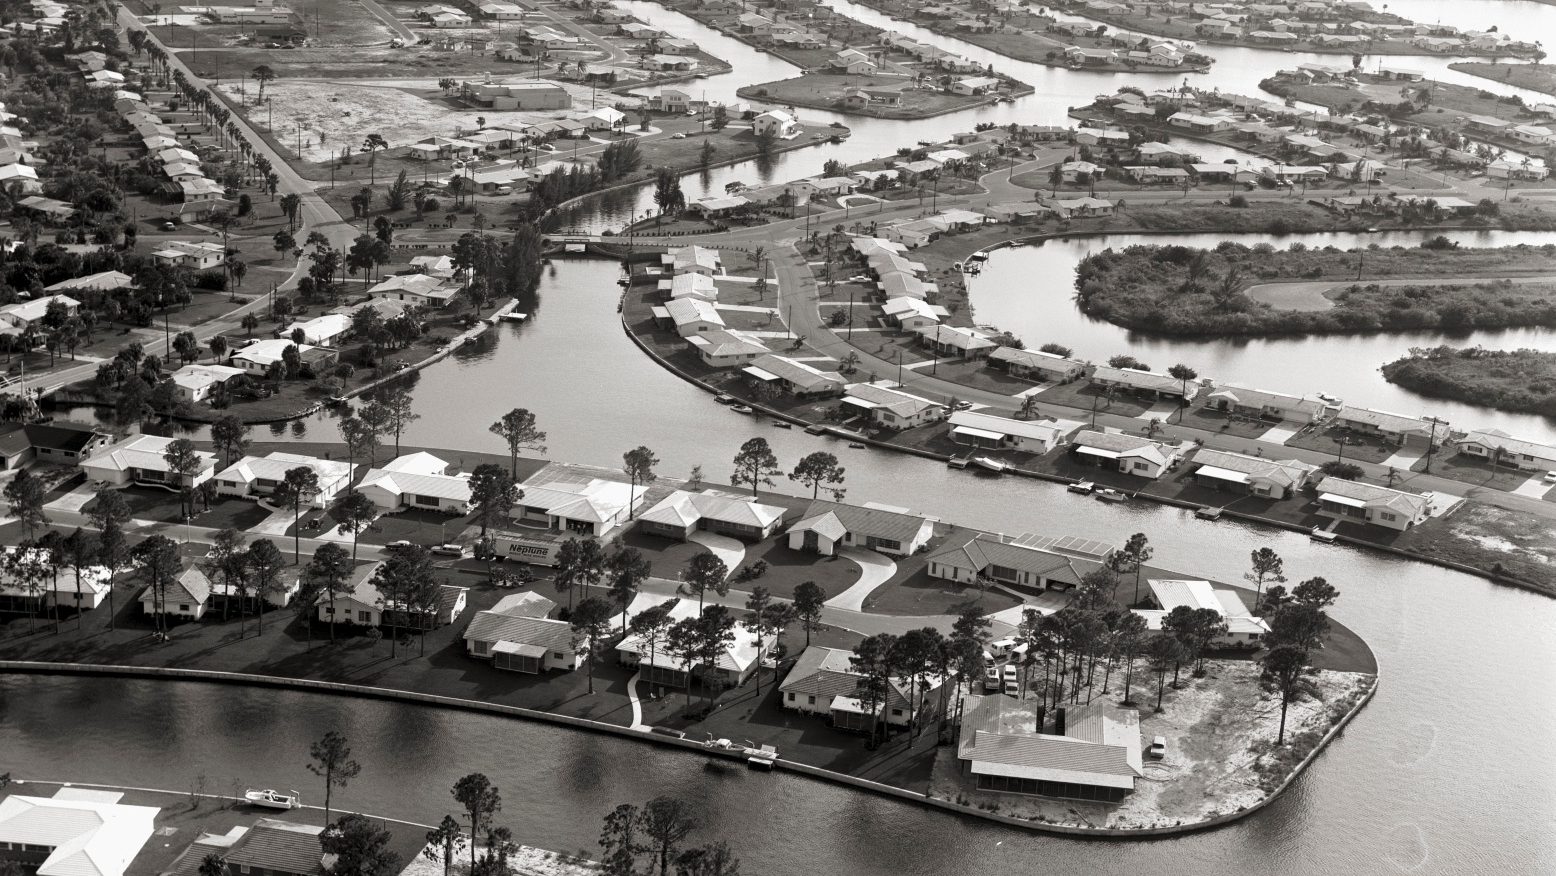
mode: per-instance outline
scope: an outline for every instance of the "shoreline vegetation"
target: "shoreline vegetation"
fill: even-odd
[[[1507,351],[1477,348],[1457,348],[1447,345],[1431,348],[1411,348],[1409,355],[1383,365],[1381,371],[1388,381],[1427,397],[1445,399],[1516,413],[1532,413],[1556,418],[1556,353],[1527,349]]]
[[[1032,86],[1015,80],[1003,79],[1006,89],[977,96],[942,93],[907,92],[903,96],[906,103],[898,108],[867,106],[860,108],[849,108],[843,101],[845,93],[856,88],[873,88],[902,82],[900,78],[810,71],[797,77],[741,86],[735,94],[745,99],[865,117],[898,120],[926,119],[997,103],[1008,97],[1021,97],[1035,92]]]
[[[1555,283],[1511,283],[1505,276],[1535,277],[1556,273],[1556,245],[1466,249],[1438,237],[1416,248],[1310,249],[1299,242],[1282,251],[1264,243],[1251,247],[1226,241],[1211,251],[1174,245],[1144,245],[1100,252],[1080,261],[1075,282],[1079,307],[1088,315],[1130,329],[1158,335],[1202,336],[1251,335],[1556,326]],[[1246,295],[1250,285],[1277,282],[1306,283],[1324,298],[1300,309],[1282,309]],[[1399,284],[1398,279],[1422,279],[1420,284]],[[1464,282],[1443,282],[1450,275]]]
[[[1494,61],[1455,61],[1448,65],[1448,69],[1496,82],[1539,92],[1556,97],[1556,64],[1534,63],[1498,63]],[[1556,0],[1535,0],[1550,5],[1556,5]]]

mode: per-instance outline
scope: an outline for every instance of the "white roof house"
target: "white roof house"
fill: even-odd
[[[717,251],[709,248],[692,245],[694,246],[673,247],[661,257],[661,264],[671,270],[672,274],[680,274],[690,272],[712,275],[722,270],[721,258]]]
[[[1082,422],[1052,419],[1044,420],[1020,420],[972,411],[957,411],[950,414],[951,436],[954,441],[980,447],[1016,450],[1033,453],[1046,453],[1063,443],[1083,427]]]
[[[1432,497],[1428,494],[1409,493],[1376,485],[1327,476],[1317,484],[1320,513],[1342,518],[1352,519],[1401,531],[1426,520],[1432,512]]]
[[[710,301],[717,301],[719,291],[712,277],[705,274],[689,272],[677,274],[670,278],[658,282],[658,290],[665,298],[671,300],[688,297],[695,297]]]
[[[1499,429],[1473,430],[1456,441],[1458,452],[1495,462],[1499,465],[1515,467],[1521,469],[1541,471],[1556,469],[1556,446],[1515,438]]]
[[[847,386],[843,403],[869,413],[872,418],[891,426],[901,428],[943,418],[946,413],[946,406],[881,383],[856,383]]]
[[[1067,382],[1083,375],[1086,368],[1085,362],[1038,350],[1017,349],[1006,345],[990,352],[989,360],[1017,376],[1031,376],[1056,382]]]
[[[41,876],[121,876],[154,833],[158,807],[121,805],[122,793],[65,787],[49,798],[15,794],[0,801],[0,844],[17,849],[42,849],[48,851],[35,872]]]
[[[752,364],[744,369],[745,373],[764,382],[777,384],[795,396],[813,396],[841,393],[844,385],[842,376],[836,371],[822,371],[805,362],[774,354],[767,354],[757,358]]]
[[[1335,418],[1337,424],[1355,430],[1373,433],[1399,441],[1403,441],[1409,438],[1426,438],[1431,435],[1436,441],[1444,441],[1452,434],[1447,422],[1434,422],[1422,417],[1415,417],[1384,411],[1346,405],[1340,409]]]
[[[243,369],[228,366],[192,364],[181,367],[170,378],[179,397],[190,402],[198,402],[207,399],[214,387],[246,373]]]
[[[1302,487],[1317,470],[1317,466],[1294,459],[1281,461],[1226,451],[1217,450],[1206,447],[1196,451],[1193,461],[1197,466],[1194,477],[1202,480],[1209,479],[1218,486],[1228,484],[1240,486],[1252,494],[1282,498]]]
[[[763,504],[751,497],[714,491],[692,492],[677,489],[638,517],[638,524],[645,531],[684,539],[698,529],[745,537],[754,541],[769,536],[785,516],[783,507]]]
[[[1210,582],[1202,580],[1149,579],[1148,584],[1157,609],[1136,609],[1135,613],[1145,619],[1150,630],[1162,629],[1162,620],[1175,608],[1183,606],[1193,609],[1208,609],[1218,612],[1227,624],[1228,632],[1218,639],[1216,645],[1252,645],[1269,629],[1265,621],[1253,615],[1237,594],[1232,590],[1214,588]]]
[[[769,348],[763,344],[760,338],[745,331],[717,329],[687,336],[686,341],[699,355],[705,364],[714,367],[731,367],[750,363],[770,352]]]
[[[293,323],[280,331],[280,336],[284,339],[290,339],[295,330],[303,330],[305,344],[321,346],[330,346],[338,338],[350,329],[351,321],[347,316],[330,312],[302,322]]]
[[[1143,772],[1138,711],[1118,709],[1102,697],[1084,706],[1068,708],[1064,734],[1034,733],[1031,712],[1007,697],[997,696],[966,696],[963,708],[963,731],[958,743],[957,757],[965,762],[979,789],[1074,797],[1080,788],[1085,799],[1117,802],[1132,791]]]
[[[24,329],[31,324],[40,320],[46,315],[49,305],[58,301],[73,315],[81,302],[66,295],[58,294],[10,304],[0,307],[0,322],[17,329]]]
[[[542,472],[520,486],[523,496],[510,513],[515,519],[546,524],[554,530],[600,536],[608,533],[627,518],[630,506],[643,500],[642,490],[634,491],[630,483],[598,478],[580,478],[571,476],[551,477]]]
[[[134,286],[134,279],[123,272],[115,271],[105,271],[61,281],[44,288],[44,292],[57,293],[79,291],[113,291]]]
[[[199,462],[197,470],[192,476],[180,477],[173,472],[165,457],[166,450],[176,439],[138,433],[109,446],[97,454],[82,461],[80,466],[90,480],[99,480],[118,485],[137,482],[165,485],[187,483],[191,486],[197,485],[213,476],[217,455],[203,451],[195,451]]]
[[[445,278],[431,274],[416,273],[389,277],[368,290],[368,294],[374,297],[384,297],[432,307],[442,307],[458,291],[456,286],[446,283]]]
[[[359,485],[358,490],[368,496],[378,507],[393,510],[406,506],[455,511],[467,509],[470,498],[469,474],[448,475],[449,463],[429,453],[419,452],[402,456],[378,468],[370,469]]]
[[[685,684],[685,666],[677,655],[671,653],[662,641],[653,649],[638,636],[628,636],[616,646],[617,657],[625,664],[639,666],[650,683],[680,686]],[[737,684],[746,679],[755,668],[759,657],[756,634],[742,624],[737,624],[732,630],[733,640],[721,651],[711,667],[698,664],[694,670],[715,672],[728,683]],[[677,598],[669,611],[669,616],[674,622],[699,616],[696,601]]]
[[[696,297],[685,297],[667,302],[663,309],[677,331],[683,338],[702,332],[726,328],[726,324],[713,303]]]
[[[1319,399],[1252,388],[1230,382],[1216,388],[1206,396],[1206,404],[1214,408],[1257,416],[1277,416],[1283,419],[1293,419],[1305,422],[1316,420],[1326,409],[1326,403]]]
[[[1137,392],[1151,393],[1157,396],[1180,397],[1192,402],[1200,387],[1194,380],[1184,381],[1167,374],[1148,371],[1099,365],[1095,367],[1090,377],[1092,382],[1104,386],[1109,386]]]
[[[1182,447],[1157,442],[1144,438],[1120,433],[1085,430],[1076,434],[1073,441],[1076,455],[1090,458],[1100,465],[1113,467],[1122,472],[1152,478],[1160,477],[1179,456]]]
[[[346,462],[277,451],[262,457],[248,455],[215,475],[218,492],[242,497],[269,494],[283,481],[287,472],[295,468],[306,467],[314,472],[319,484],[319,491],[308,503],[313,507],[324,508],[348,485],[357,466]]]
[[[297,345],[287,338],[260,340],[233,353],[230,358],[232,362],[246,371],[263,373],[274,363],[283,362],[285,350],[289,347],[296,347],[299,355],[315,348],[310,344]]]

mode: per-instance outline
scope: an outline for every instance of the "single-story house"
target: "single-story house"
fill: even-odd
[[[630,667],[638,667],[644,681],[650,684],[671,687],[686,687],[689,682],[687,668],[678,655],[672,654],[662,641],[652,648],[638,636],[627,636],[616,647],[618,662]],[[733,628],[733,639],[719,655],[713,665],[694,663],[691,667],[691,675],[726,687],[740,685],[755,671],[760,657],[755,633],[741,623]],[[668,613],[673,621],[698,617],[698,604],[692,600],[677,598]],[[635,605],[643,605],[654,600],[635,601]],[[773,644],[769,640],[762,643],[769,649]]]
[[[736,330],[716,329],[686,337],[686,341],[695,350],[706,366],[721,368],[749,365],[759,358],[766,356],[770,353],[769,348],[762,343],[761,339],[747,332]]]
[[[1320,418],[1328,405],[1320,399],[1262,390],[1231,383],[1214,388],[1206,397],[1206,404],[1209,408],[1250,417],[1265,418],[1275,420],[1293,420],[1305,424],[1314,422]]]
[[[905,392],[894,386],[887,385],[888,380],[875,383],[861,383],[851,384],[846,387],[843,404],[869,415],[872,421],[893,429],[906,429],[945,419],[948,411],[946,405]]]
[[[938,325],[950,315],[946,308],[936,305],[931,305],[922,299],[908,296],[887,299],[882,305],[885,323],[907,330],[915,330]]]
[[[278,337],[289,340],[295,331],[300,330],[304,333],[304,344],[318,346],[333,346],[337,340],[351,329],[351,321],[343,315],[330,313],[321,315],[302,322],[296,322],[278,331]]]
[[[827,716],[836,729],[867,733],[880,723],[902,728],[939,719],[940,696],[937,692],[943,680],[938,676],[928,677],[920,690],[917,677],[906,682],[894,675],[889,679],[884,701],[877,703],[873,710],[865,709],[859,698],[861,677],[852,665],[853,651],[813,645],[803,651],[779,687],[781,707],[805,714]]]
[[[1210,643],[1212,648],[1255,648],[1269,629],[1265,621],[1254,616],[1235,591],[1228,589],[1215,589],[1209,581],[1197,580],[1149,579],[1150,599],[1156,609],[1136,609],[1135,613],[1145,619],[1150,630],[1159,631],[1167,614],[1181,605],[1195,610],[1208,609],[1220,614],[1229,629]]]
[[[925,326],[916,330],[920,338],[920,342],[931,349],[938,356],[956,356],[968,359],[974,359],[986,356],[999,346],[983,333],[974,329],[956,326],[946,326],[938,324],[933,326]]]
[[[751,497],[710,490],[699,492],[675,490],[654,506],[638,516],[638,529],[642,532],[686,541],[695,531],[707,531],[755,542],[770,537],[783,520],[785,508],[763,504]]]
[[[1334,419],[1334,425],[1355,431],[1377,436],[1401,445],[1412,439],[1432,440],[1440,444],[1449,439],[1452,430],[1446,422],[1345,405],[1340,408]]]
[[[1086,363],[1056,354],[1005,346],[1000,346],[989,353],[988,362],[990,367],[1000,368],[1016,377],[1058,383],[1067,383],[1085,376]]]
[[[859,547],[894,556],[911,556],[933,536],[934,525],[931,519],[910,513],[905,509],[851,505],[815,499],[799,521],[788,530],[787,541],[789,548],[829,556],[835,555],[840,547]]]
[[[0,306],[0,333],[18,333],[43,320],[52,304],[59,303],[67,316],[75,316],[79,309],[80,301],[63,294],[54,294]]]
[[[688,273],[696,273],[711,276],[721,273],[723,269],[720,255],[718,251],[710,248],[693,245],[691,246],[673,247],[666,253],[661,256],[661,265],[673,275]]]
[[[406,302],[425,307],[438,308],[445,306],[458,290],[457,286],[446,282],[444,278],[428,274],[414,273],[389,277],[368,290],[368,294],[373,297],[386,298]]]
[[[453,514],[464,514],[469,510],[470,490],[468,474],[449,474],[450,464],[427,452],[418,452],[399,457],[380,468],[370,469],[357,488],[377,506],[386,511],[395,511],[403,507],[426,508],[440,510]]]
[[[285,361],[285,350],[295,347],[301,360],[308,352],[318,349],[308,344],[297,345],[288,338],[259,340],[232,353],[230,359],[234,366],[252,374],[265,375],[273,364]]]
[[[1542,472],[1556,470],[1556,446],[1514,438],[1501,430],[1487,429],[1470,432],[1455,442],[1458,453],[1478,458],[1499,466],[1507,466],[1522,470]]]
[[[469,656],[491,660],[494,668],[530,674],[538,674],[553,669],[573,670],[583,663],[584,655],[574,651],[572,627],[569,622],[546,617],[557,605],[550,599],[535,593],[520,593],[505,597],[490,609],[476,612],[463,636]]]
[[[310,469],[315,473],[320,489],[306,504],[310,507],[325,508],[349,485],[357,466],[343,461],[323,459],[311,456],[275,451],[263,457],[247,456],[215,475],[216,489],[219,494],[245,498],[267,498],[284,482],[286,472],[299,467]]]
[[[1136,780],[1144,776],[1138,711],[1117,708],[1105,697],[1085,705],[1056,708],[1053,734],[1033,729],[1033,717],[1029,708],[1001,695],[986,696],[968,695],[962,702],[963,722],[956,755],[978,790],[1117,803],[1133,792]]]
[[[1192,460],[1194,477],[1200,485],[1220,489],[1226,489],[1276,499],[1286,498],[1305,486],[1317,470],[1316,466],[1294,459],[1281,461],[1205,447],[1197,451]]]
[[[435,604],[409,611],[399,601],[387,599],[373,582],[383,563],[379,561],[358,566],[344,587],[337,591],[332,601],[328,592],[320,593],[316,600],[318,620],[323,623],[343,623],[368,627],[395,626],[405,629],[431,630],[452,624],[463,612],[468,602],[468,588],[439,583]]]
[[[928,575],[932,578],[970,585],[978,583],[981,578],[1031,591],[1048,590],[1070,590],[1078,587],[1086,575],[1103,567],[1102,559],[1078,557],[1047,549],[1032,536],[1011,537],[987,533],[978,533],[958,544],[948,544],[928,557]],[[1105,558],[1113,549],[1096,542],[1097,555]]]
[[[955,411],[950,414],[949,421],[951,425],[950,437],[954,442],[982,449],[1012,450],[1037,454],[1047,453],[1062,444],[1083,427],[1080,422],[1065,420],[1020,420],[972,411]]]
[[[37,876],[122,876],[157,831],[158,806],[121,805],[122,792],[67,786],[57,789],[51,798],[14,793],[0,801],[0,848],[8,851],[7,857]]]
[[[1403,531],[1428,519],[1431,513],[1431,500],[1428,495],[1405,492],[1375,485],[1333,477],[1325,477],[1318,484],[1319,513],[1349,521],[1367,523],[1394,530]]]
[[[712,277],[702,273],[688,272],[675,275],[658,282],[657,289],[664,299],[671,300],[692,296],[709,301],[716,301],[720,292]]]
[[[743,370],[749,376],[764,383],[775,386],[792,395],[802,398],[816,398],[837,395],[844,390],[844,378],[836,371],[822,371],[805,362],[774,354],[767,354],[757,358]]]
[[[197,403],[208,399],[214,387],[247,373],[244,369],[230,366],[192,364],[184,366],[170,376],[176,393],[181,400],[191,403]]]
[[[603,537],[628,520],[631,510],[644,500],[644,490],[633,490],[631,483],[595,478],[580,481],[571,477],[555,478],[544,470],[520,485],[522,497],[508,513],[517,521],[544,525],[555,531],[578,535]]]
[[[19,578],[14,564],[18,548],[7,546],[0,558],[0,611],[40,613],[52,607],[74,608],[80,611],[95,609],[106,601],[109,593],[109,571],[105,566],[84,566],[79,577],[70,565],[55,565],[46,551],[30,547],[20,558],[24,564],[49,570],[43,578]]]
[[[166,487],[176,489],[185,486],[195,487],[213,476],[217,457],[214,453],[196,450],[197,468],[193,473],[181,475],[173,471],[165,456],[168,447],[175,439],[143,434],[137,434],[104,448],[79,463],[88,480],[120,486],[132,483]]]
[[[1119,389],[1154,398],[1181,398],[1185,402],[1192,401],[1201,387],[1194,380],[1184,381],[1166,374],[1134,369],[1105,366],[1096,366],[1090,376],[1090,381],[1099,387]]]
[[[131,288],[135,285],[132,277],[120,271],[105,271],[58,282],[44,288],[44,292],[54,294],[89,291],[111,292]]]
[[[62,421],[57,423],[22,424],[14,422],[0,423],[0,471],[14,470],[35,461],[63,465],[77,465],[83,460],[99,453],[110,444],[110,436],[87,427]]]
[[[162,614],[166,616],[198,620],[202,618],[210,603],[211,584],[206,575],[197,568],[192,567],[185,570],[160,593],[153,587],[149,585],[142,591],[138,599],[144,613],[148,615]]]
[[[1084,430],[1076,434],[1073,440],[1074,456],[1079,460],[1133,475],[1153,479],[1159,478],[1175,464],[1182,451],[1181,445],[1170,445],[1135,436],[1114,432]]]

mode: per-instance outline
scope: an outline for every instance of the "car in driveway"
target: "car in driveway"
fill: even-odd
[[[1165,758],[1166,750],[1166,741],[1164,736],[1158,735],[1154,737],[1147,751],[1147,755],[1150,759],[1157,760],[1161,760]]]
[[[998,669],[991,667],[985,670],[984,685],[985,692],[997,692],[1001,690],[1002,686],[1001,677]]]

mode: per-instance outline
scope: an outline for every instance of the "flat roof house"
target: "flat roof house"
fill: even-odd
[[[82,459],[95,455],[108,446],[111,438],[88,427],[68,423],[46,424],[23,424],[11,422],[0,424],[0,471],[13,470],[35,461],[54,464],[78,465]]]
[[[377,507],[391,512],[406,507],[434,509],[460,515],[468,511],[470,491],[468,474],[450,475],[450,464],[424,451],[399,457],[380,468],[370,469],[359,485],[358,490],[369,497]]]
[[[891,726],[906,727],[913,723],[921,724],[939,718],[940,696],[931,694],[941,686],[942,679],[937,676],[928,677],[921,691],[916,678],[906,683],[894,675],[888,681],[885,699],[873,709],[866,709],[859,697],[861,676],[854,670],[851,661],[854,651],[811,645],[803,651],[779,687],[781,707],[809,715],[825,715],[833,728],[855,732],[869,732],[881,721]]]
[[[1192,380],[1186,382],[1167,374],[1127,368],[1117,368],[1099,365],[1095,367],[1090,377],[1091,383],[1102,387],[1119,389],[1154,398],[1180,398],[1187,402],[1194,399],[1201,386]]]
[[[18,861],[26,872],[34,872],[39,876],[121,876],[153,835],[159,808],[119,804],[122,793],[63,786],[51,798],[14,794],[0,801],[0,849],[8,850],[6,857]]]
[[[706,366],[724,368],[748,365],[761,357],[768,355],[770,351],[759,338],[747,332],[736,330],[714,330],[688,336],[685,341],[695,350]]]
[[[1033,716],[1027,707],[1003,696],[969,696],[962,703],[963,722],[957,756],[979,790],[1118,803],[1134,790],[1136,780],[1143,775],[1138,711],[1115,708],[1103,697],[1085,705],[1057,709],[1055,733],[1033,732]]]
[[[764,383],[777,386],[787,393],[800,398],[818,398],[838,395],[843,391],[844,381],[840,373],[833,371],[822,371],[804,362],[773,354],[767,354],[757,358],[743,370],[749,376]]]
[[[1018,349],[1010,346],[1001,346],[989,353],[988,359],[990,367],[1000,368],[1018,378],[1060,383],[1067,383],[1085,376],[1086,363],[1056,354],[1033,350]]]
[[[105,482],[119,487],[132,483],[177,489],[183,486],[196,486],[214,475],[216,460],[215,453],[196,451],[200,465],[194,474],[181,476],[173,472],[165,457],[166,449],[176,439],[142,434],[137,434],[104,448],[99,452],[81,461],[79,465],[89,480]]]
[[[884,381],[876,384],[864,383],[848,384],[842,404],[868,414],[872,421],[893,429],[907,429],[944,419],[948,411],[946,405],[923,398],[886,385]]]
[[[764,504],[751,497],[710,490],[699,492],[676,490],[651,508],[639,515],[637,527],[641,532],[686,541],[696,531],[706,531],[754,542],[770,537],[784,519],[784,507]]]
[[[1212,647],[1227,648],[1255,648],[1269,628],[1265,621],[1253,615],[1235,591],[1228,589],[1216,589],[1206,580],[1148,579],[1151,599],[1156,609],[1134,609],[1135,613],[1145,619],[1150,630],[1159,631],[1165,618],[1173,609],[1182,606],[1197,610],[1208,609],[1217,612],[1227,624],[1227,631],[1211,642]]]
[[[1458,453],[1478,458],[1502,466],[1508,466],[1521,470],[1544,471],[1556,470],[1556,446],[1514,438],[1500,430],[1489,429],[1472,431],[1455,442]]]
[[[930,519],[898,509],[851,505],[815,499],[805,513],[788,531],[788,547],[832,557],[843,547],[857,547],[895,556],[911,556],[932,537],[934,529]]]
[[[1316,466],[1295,459],[1280,461],[1204,447],[1197,451],[1192,459],[1195,480],[1203,486],[1277,499],[1282,499],[1294,494],[1304,486],[1317,470]]]
[[[1049,541],[1032,535],[1013,537],[988,533],[978,533],[958,544],[948,544],[928,557],[928,574],[932,578],[968,585],[975,584],[981,578],[1031,591],[1054,590],[1066,591],[1078,587],[1085,575],[1101,568],[1115,548],[1102,542],[1081,541],[1088,549],[1083,557],[1049,549]]]
[[[1318,483],[1319,513],[1347,521],[1370,524],[1394,530],[1403,531],[1430,518],[1432,505],[1429,495],[1411,493],[1374,485],[1327,476]]]
[[[1206,404],[1208,408],[1246,416],[1282,420],[1290,419],[1303,423],[1315,422],[1326,411],[1326,403],[1319,399],[1256,389],[1236,384],[1226,384],[1216,388],[1206,396]]]
[[[1182,451],[1181,446],[1164,444],[1144,438],[1119,433],[1085,430],[1076,434],[1073,441],[1073,454],[1078,460],[1127,474],[1153,479],[1158,478],[1174,465]]]
[[[950,414],[949,421],[951,425],[950,437],[954,442],[978,448],[1009,450],[1038,454],[1046,453],[1061,445],[1084,426],[1081,422],[1066,420],[1020,420],[972,411],[955,411]]]
[[[192,567],[185,570],[160,593],[149,584],[138,597],[143,613],[149,616],[157,615],[194,620],[201,619],[209,606],[212,589],[211,583],[206,575],[197,568]]]
[[[469,656],[490,660],[495,669],[535,675],[553,669],[574,670],[581,664],[583,656],[574,651],[572,627],[568,621],[550,619],[546,616],[557,606],[554,601],[535,593],[520,593],[505,597],[490,609],[476,612],[463,636]]]
[[[215,475],[218,494],[247,498],[262,498],[271,496],[283,482],[287,472],[298,467],[311,469],[316,475],[320,489],[307,503],[308,507],[325,508],[347,487],[357,466],[346,462],[277,451],[264,456],[246,456]]]

